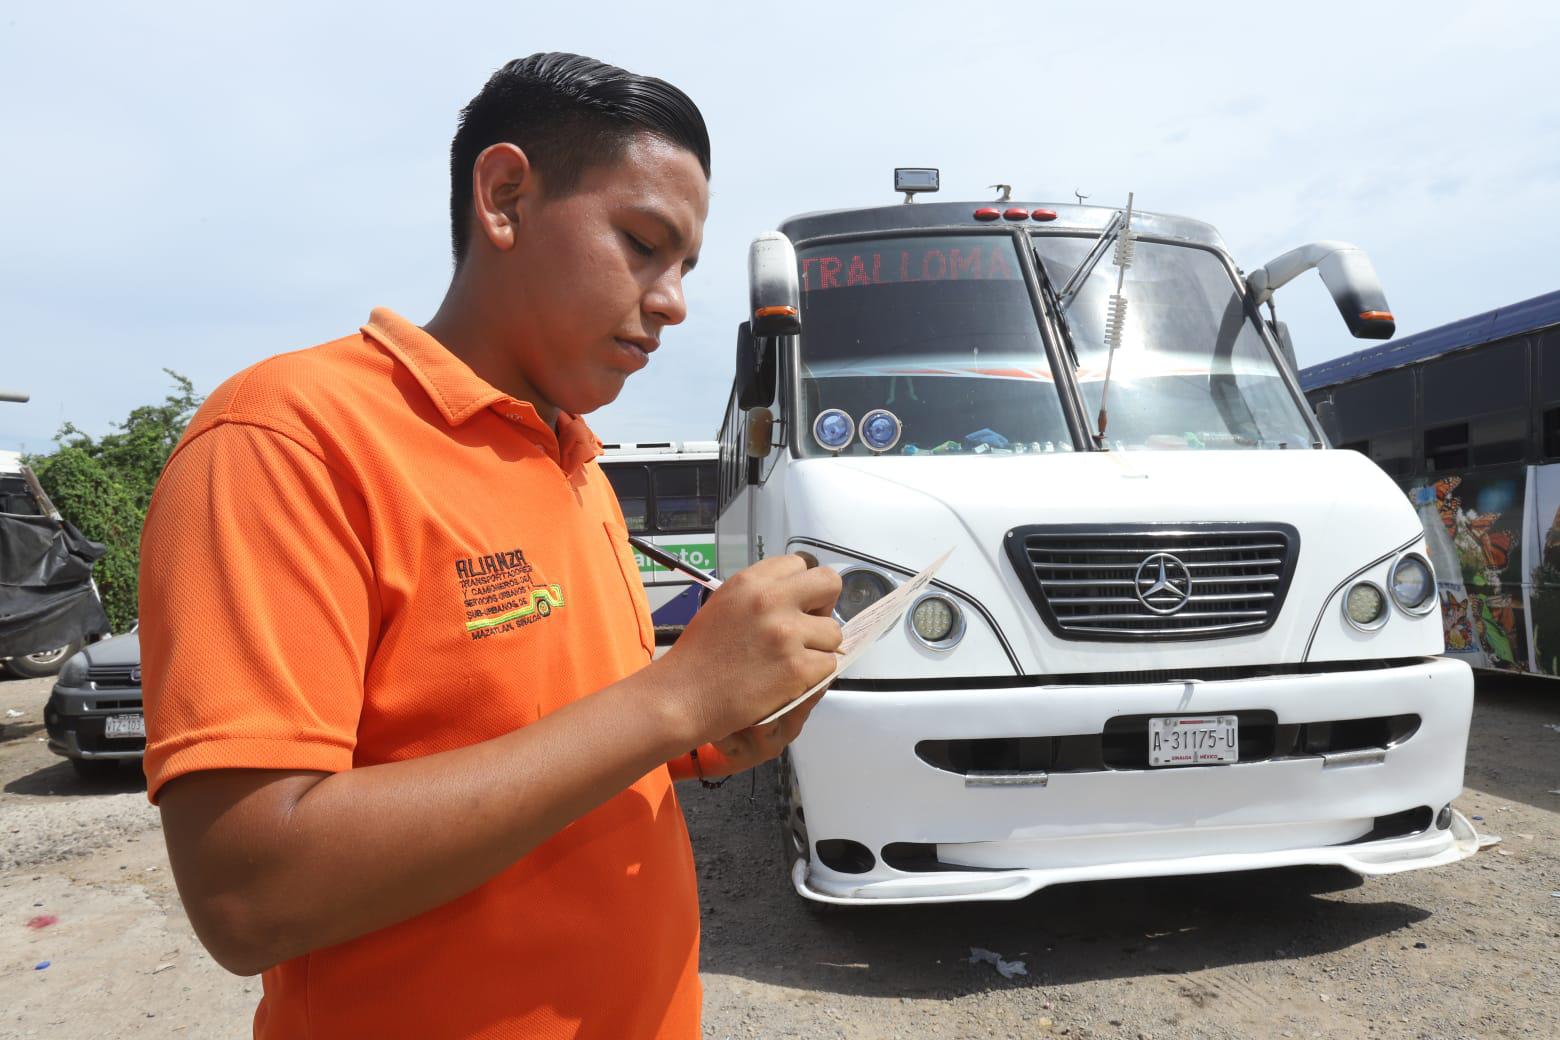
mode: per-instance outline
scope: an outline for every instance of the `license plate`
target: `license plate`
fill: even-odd
[[[145,738],[145,730],[144,715],[135,715],[119,715],[107,717],[105,721],[105,737],[109,739],[134,737]]]
[[[1149,718],[1148,737],[1149,765],[1157,767],[1238,762],[1238,717],[1231,715],[1214,716],[1186,716]]]

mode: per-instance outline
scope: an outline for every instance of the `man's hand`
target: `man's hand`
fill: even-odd
[[[788,555],[767,559],[732,576],[702,606],[674,647],[651,668],[661,673],[671,708],[687,726],[690,747],[713,741],[728,761],[755,764],[773,757],[795,737],[816,699],[763,728],[752,726],[833,673],[842,632],[830,612],[840,593],[840,577],[832,569],[811,567],[800,556]]]
[[[704,779],[716,779],[751,769],[778,756],[800,733],[809,715],[826,691],[821,691],[781,718],[766,726],[753,726],[711,744],[722,758],[715,762],[707,762],[702,754],[698,760]]]

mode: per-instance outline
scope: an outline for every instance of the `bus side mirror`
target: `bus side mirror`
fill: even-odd
[[[755,407],[747,410],[745,417],[745,444],[747,456],[752,459],[764,459],[770,454],[774,417],[766,407]]]
[[[797,257],[790,240],[781,232],[767,232],[755,238],[750,246],[748,267],[752,334],[759,339],[796,334],[801,331]]]
[[[1352,334],[1355,338],[1388,339],[1395,333],[1395,323],[1379,280],[1369,259],[1363,251],[1346,242],[1325,241],[1303,246],[1281,255],[1248,275],[1247,284],[1254,305],[1259,306],[1269,301],[1276,290],[1305,271],[1316,268]]]
[[[738,407],[745,410],[759,404],[757,392],[758,373],[757,348],[751,329],[751,323],[745,321],[738,325],[735,361],[735,391]]]
[[[775,397],[776,345],[772,340],[763,340],[754,336],[750,321],[739,324],[737,333],[735,390],[739,408],[745,410],[769,404]]]

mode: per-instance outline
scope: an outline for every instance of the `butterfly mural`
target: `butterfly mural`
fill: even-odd
[[[1440,582],[1447,651],[1470,655],[1480,667],[1525,670],[1527,656],[1520,575],[1513,573],[1519,558],[1523,480],[1514,474],[1481,474],[1447,476],[1407,490],[1427,528]],[[1431,529],[1438,520],[1444,535]]]

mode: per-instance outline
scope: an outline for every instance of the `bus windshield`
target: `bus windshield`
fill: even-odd
[[[889,410],[900,422],[900,439],[886,450],[898,454],[967,454],[1072,451],[1072,444],[1013,237],[1001,234],[876,239],[808,248],[800,252],[803,330],[799,348],[801,430],[794,442],[801,455],[835,454],[813,438],[813,422],[824,410],[840,409],[856,424],[875,409]],[[848,455],[873,454],[859,435],[837,452]]]
[[[1128,302],[1122,337],[1111,368],[1105,439],[1110,448],[1193,449],[1309,448],[1313,438],[1298,404],[1245,309],[1238,287],[1216,254],[1206,249],[1139,240],[1121,292]],[[1107,365],[1105,328],[1109,298],[1116,290],[1118,270],[1109,254],[1093,268],[1063,313],[1078,364],[1077,376],[1091,424],[1098,414]],[[1093,238],[1049,235],[1034,237],[1036,252],[1052,285],[1061,287],[1089,254]]]

